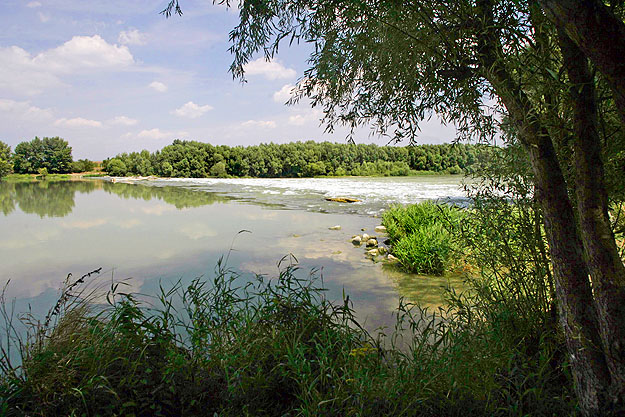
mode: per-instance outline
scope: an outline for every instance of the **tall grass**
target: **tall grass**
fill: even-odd
[[[392,252],[399,260],[403,268],[410,272],[435,275],[442,275],[455,258],[457,250],[449,229],[451,225],[457,224],[464,215],[459,209],[446,205],[438,205],[431,202],[424,202],[418,204],[406,206],[393,206],[383,214],[383,224],[386,228],[390,239]]]
[[[479,299],[449,292],[447,306],[433,313],[402,302],[396,312],[397,328],[387,335],[372,336],[360,326],[347,299],[337,305],[325,299],[322,283],[315,273],[308,274],[289,263],[275,278],[261,276],[243,285],[237,276],[220,264],[211,280],[197,279],[185,288],[179,284],[155,297],[141,302],[139,296],[122,292],[117,285],[109,288],[106,305],[99,305],[77,289],[79,285],[71,282],[45,322],[30,321],[28,336],[18,346],[22,355],[21,365],[11,364],[3,357],[0,380],[0,415],[59,415],[362,416],[570,415],[575,411],[562,363],[553,349],[530,354],[502,336],[479,309]]]

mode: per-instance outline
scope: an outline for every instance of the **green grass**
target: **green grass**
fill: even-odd
[[[81,176],[85,178],[100,177],[106,177],[109,175],[105,173],[93,173],[91,174],[84,174]]]
[[[44,180],[40,175],[34,174],[10,174],[5,177],[1,179],[4,181],[15,182],[29,182],[37,180]],[[45,181],[59,181],[70,180],[72,177],[68,174],[47,174],[45,177]]]
[[[393,206],[383,214],[382,224],[386,227],[391,243],[391,253],[398,258],[403,268],[408,271],[421,274],[442,275],[454,260],[457,249],[448,230],[450,226],[458,223],[463,215],[462,210],[446,205],[438,205],[428,202],[405,206]]]
[[[496,326],[491,326],[476,300],[449,292],[448,305],[435,316],[402,302],[396,312],[398,328],[384,337],[373,337],[358,324],[348,301],[336,305],[327,301],[316,275],[305,274],[295,266],[287,266],[276,278],[260,277],[244,285],[236,275],[220,267],[212,280],[195,279],[187,288],[177,284],[172,290],[161,289],[161,296],[140,302],[138,295],[126,294],[115,284],[108,293],[106,306],[90,303],[86,291],[78,292],[81,282],[93,279],[86,276],[68,286],[44,322],[30,321],[28,338],[12,339],[22,355],[21,366],[11,365],[5,355],[0,362],[0,414],[10,416],[104,415],[311,416],[411,416],[572,415],[575,409],[563,363],[548,335],[535,341],[529,350],[523,343],[508,343],[502,332],[523,332],[523,326],[507,327],[510,315],[499,311]]]

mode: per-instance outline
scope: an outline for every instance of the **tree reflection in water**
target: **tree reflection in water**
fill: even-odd
[[[159,199],[180,209],[191,207],[198,207],[228,200],[228,198],[211,193],[181,187],[169,186],[160,187],[137,184],[116,183],[94,180],[86,181],[44,181],[22,182],[0,182],[0,210],[4,216],[8,216],[18,208],[25,213],[37,215],[41,218],[48,217],[64,217],[71,213],[75,205],[74,199],[76,193],[88,194],[96,190],[103,190],[108,193],[117,195],[122,198],[142,199],[147,201],[153,199]]]

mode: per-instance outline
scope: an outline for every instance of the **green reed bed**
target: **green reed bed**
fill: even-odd
[[[391,244],[392,254],[398,258],[403,268],[410,272],[433,275],[442,275],[458,257],[458,249],[449,230],[460,222],[464,215],[461,209],[443,204],[438,205],[431,202],[424,202],[418,204],[406,206],[397,205],[392,207],[383,214],[383,224],[386,228]]]
[[[563,369],[565,365],[548,342],[532,354],[499,334],[506,326],[489,324],[475,299],[449,292],[447,308],[432,314],[402,302],[397,309],[397,328],[374,337],[360,327],[349,302],[334,304],[325,299],[320,279],[289,264],[275,278],[261,277],[244,285],[236,275],[220,266],[212,279],[196,279],[187,286],[177,285],[148,300],[122,291],[118,284],[109,289],[105,304],[81,290],[90,276],[69,284],[45,321],[22,318],[29,331],[20,337],[9,328],[2,342],[0,389],[0,414],[11,416],[103,415],[182,416],[373,416],[568,415],[575,411]],[[21,364],[10,363],[6,348],[11,343],[20,350]],[[6,301],[2,310],[7,320]]]

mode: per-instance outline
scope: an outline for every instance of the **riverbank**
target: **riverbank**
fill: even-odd
[[[509,416],[512,409],[520,415],[575,415],[575,402],[556,369],[557,351],[546,357],[531,355],[522,346],[506,344],[487,323],[475,322],[456,310],[461,299],[452,300],[443,320],[433,320],[404,304],[396,311],[400,333],[387,333],[387,343],[364,331],[351,312],[351,303],[333,304],[325,300],[319,282],[294,266],[286,266],[275,279],[259,279],[243,289],[236,284],[237,277],[220,268],[210,286],[199,280],[159,295],[147,304],[140,303],[137,296],[110,291],[108,308],[94,310],[81,297],[81,286],[90,281],[90,275],[70,283],[49,316],[51,321],[30,327],[31,343],[22,346],[22,367],[15,367],[1,359],[0,408],[4,415],[106,415],[119,414],[179,416],[185,415],[254,416],[312,415],[317,416],[441,416]]]
[[[15,182],[23,182],[40,181],[42,180],[49,181],[80,180],[90,178],[96,178],[105,177],[108,175],[100,171],[91,171],[91,172],[56,174],[47,174],[44,178],[39,174],[10,174],[2,178],[2,181]]]

